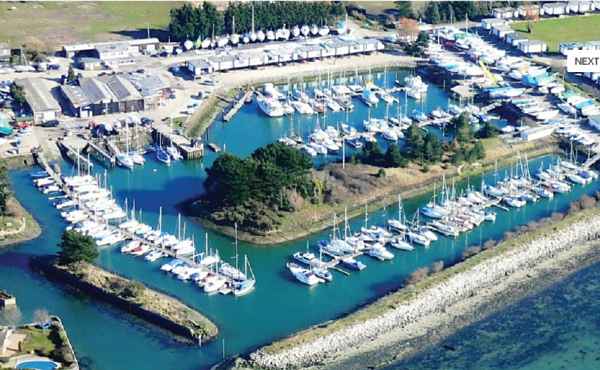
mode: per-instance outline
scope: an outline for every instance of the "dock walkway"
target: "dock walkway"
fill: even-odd
[[[252,96],[253,92],[252,90],[247,90],[242,96],[237,98],[237,100],[223,116],[223,121],[227,122],[231,120],[233,117],[245,103],[248,99]]]

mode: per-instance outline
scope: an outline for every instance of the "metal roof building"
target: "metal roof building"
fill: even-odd
[[[52,94],[49,82],[41,78],[25,78],[27,79],[16,80],[15,82],[18,86],[22,87],[25,94],[25,98],[33,114],[34,123],[41,123],[57,119],[60,115],[62,111],[59,104]]]

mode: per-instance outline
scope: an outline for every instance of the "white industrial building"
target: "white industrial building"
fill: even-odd
[[[549,126],[540,126],[528,128],[521,131],[520,134],[521,139],[525,141],[532,141],[547,137],[551,135],[555,130],[556,126],[547,125]]]
[[[545,42],[538,40],[525,40],[527,41],[519,42],[518,46],[519,50],[526,54],[536,54],[543,53],[547,51],[547,45]]]
[[[331,57],[345,56],[353,54],[366,53],[382,50],[385,46],[379,40],[373,39],[360,39],[336,38],[320,43],[311,43],[299,44],[294,48],[290,48],[290,44],[261,51],[254,50],[237,52],[233,51],[228,54],[221,54],[217,56],[211,56],[189,60],[184,65],[194,78],[217,71],[225,71],[235,69],[268,65],[272,65]]]

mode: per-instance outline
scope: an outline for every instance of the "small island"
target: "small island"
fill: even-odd
[[[98,253],[94,241],[89,237],[73,231],[66,231],[63,235],[61,243],[61,250],[58,256],[47,256],[36,258],[32,260],[34,267],[41,271],[49,278],[63,282],[123,309],[132,314],[146,321],[174,334],[180,339],[193,343],[204,343],[214,338],[218,333],[218,327],[200,313],[172,297],[149,288],[139,282],[128,279],[102,269],[92,263],[97,257]]]
[[[408,129],[406,147],[401,149],[398,144],[390,144],[384,152],[377,143],[366,143],[364,148],[346,159],[345,163],[330,163],[318,169],[314,168],[310,157],[301,150],[277,142],[258,149],[245,159],[226,153],[219,156],[208,170],[204,184],[205,192],[199,199],[193,199],[181,205],[182,212],[204,226],[233,237],[235,233],[234,224],[238,226],[238,238],[255,244],[270,245],[297,239],[331,226],[333,214],[342,215],[346,212],[349,219],[363,214],[367,203],[370,211],[395,203],[399,194],[405,199],[431,190],[434,183],[444,177],[457,181],[478,175],[499,165],[505,165],[518,160],[517,153],[531,158],[559,151],[557,143],[552,139],[541,140],[537,143],[527,142],[507,144],[498,138],[498,130],[487,124],[477,132],[473,131],[468,114],[463,114],[454,120],[448,130],[454,130],[454,140],[442,143],[434,134],[427,134],[415,125]],[[344,221],[339,216],[337,222]]]

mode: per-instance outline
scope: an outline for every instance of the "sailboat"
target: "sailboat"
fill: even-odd
[[[236,33],[235,32],[235,16],[233,16],[232,19],[232,33],[230,37],[230,41],[233,46],[234,44],[234,46],[238,44],[240,40],[240,35]]]
[[[163,163],[170,167],[171,164],[171,157],[167,151],[162,147],[162,136],[160,136],[158,145],[156,148],[156,158],[158,161]]]
[[[391,229],[402,233],[409,229],[408,228],[408,227],[405,223],[405,219],[403,209],[402,202],[400,194],[398,196],[398,219],[392,219],[388,220],[388,225]]]
[[[123,167],[131,170],[134,166],[134,163],[129,154],[129,139],[128,130],[125,131],[127,131],[126,136],[126,148],[125,152],[121,152],[116,155],[116,159],[118,164]]]
[[[142,165],[145,163],[145,159],[141,153],[138,151],[134,150],[130,152],[129,153],[131,158],[135,165]],[[137,133],[137,126],[138,125],[134,126],[134,134],[137,146],[139,147],[139,137]]]

